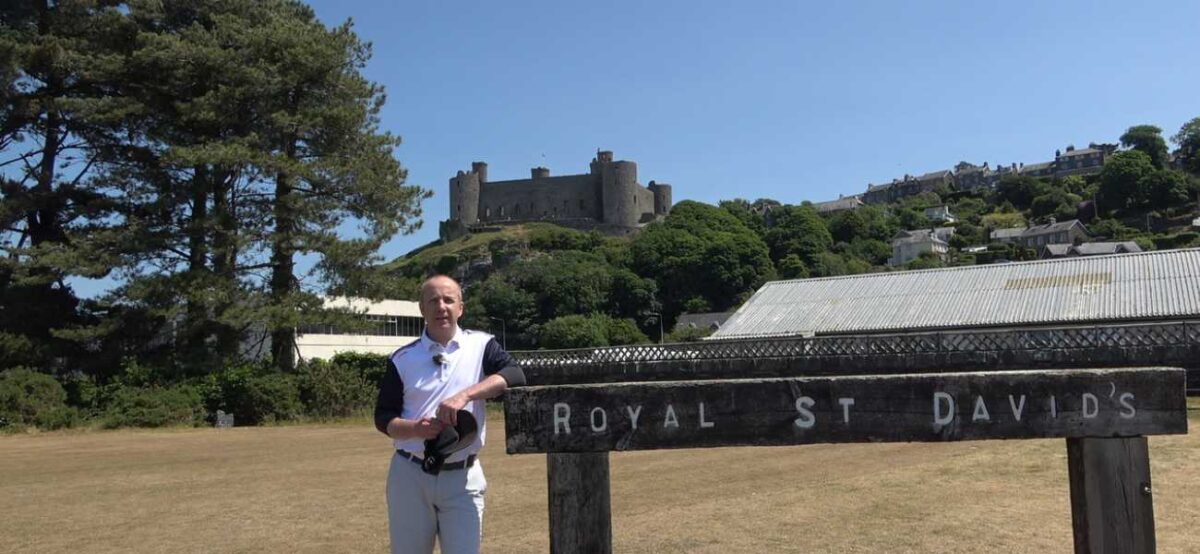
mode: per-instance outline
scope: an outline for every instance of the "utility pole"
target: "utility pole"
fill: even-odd
[[[658,320],[659,327],[660,333],[659,340],[659,344],[663,344],[663,340],[664,335],[663,330],[663,324],[662,317],[661,313],[653,312],[648,312],[648,315],[655,316]]]

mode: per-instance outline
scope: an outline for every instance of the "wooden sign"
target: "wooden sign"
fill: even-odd
[[[569,452],[823,443],[944,441],[1062,437],[1119,437],[1187,433],[1184,370],[1173,368],[1139,368],[1133,369],[1054,370],[873,376],[792,378],[519,387],[507,391],[505,402],[508,453]]]

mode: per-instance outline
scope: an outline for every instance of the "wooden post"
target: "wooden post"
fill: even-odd
[[[1126,553],[1130,554],[1153,553],[1156,548],[1148,448],[1146,437],[1126,438],[1067,438],[1069,475],[1075,552],[1081,554]]]
[[[609,456],[607,452],[590,452],[586,453],[548,453],[547,458],[549,504],[550,550],[551,554],[567,554],[582,553],[611,554],[612,550]]]

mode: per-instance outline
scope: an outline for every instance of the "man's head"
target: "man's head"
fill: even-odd
[[[457,328],[457,323],[463,312],[462,292],[458,283],[453,279],[444,275],[437,275],[427,279],[421,286],[420,295],[420,310],[425,321],[427,333],[431,339],[443,344],[448,343],[453,337]]]

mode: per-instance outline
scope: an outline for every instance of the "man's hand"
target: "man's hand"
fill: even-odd
[[[453,426],[457,424],[457,414],[458,410],[463,409],[468,403],[470,399],[465,390],[448,398],[440,403],[436,411],[438,421],[439,420],[447,425]]]
[[[436,419],[427,417],[416,421],[416,423],[413,428],[414,432],[419,438],[428,440],[437,437],[446,425],[442,422]]]

